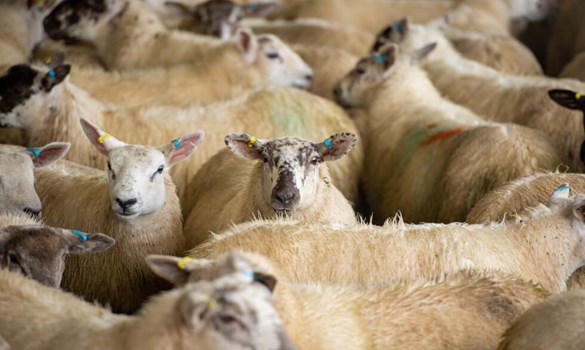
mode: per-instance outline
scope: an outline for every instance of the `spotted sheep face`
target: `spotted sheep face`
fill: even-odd
[[[0,172],[0,214],[11,213],[25,213],[36,218],[40,218],[42,209],[41,202],[35,190],[35,182],[34,169],[44,167],[49,165],[61,158],[67,153],[70,147],[70,143],[59,143],[55,142],[39,148],[31,148],[27,151],[23,150],[6,150],[2,149],[0,153],[0,169],[4,169]]]
[[[65,40],[66,42],[87,41],[92,41],[97,38],[97,34],[100,28],[108,24],[110,20],[120,14],[126,7],[128,3],[126,0],[66,0],[61,3],[44,19],[43,23],[45,31],[50,38],[56,40]]]
[[[166,145],[157,148],[139,145],[129,145],[117,139],[86,120],[81,119],[82,128],[90,141],[100,152],[108,157],[109,192],[112,209],[119,218],[126,220],[131,220],[136,218],[158,213],[165,204],[167,194],[165,180],[170,167],[190,156],[196,147],[203,139],[203,132],[197,132],[173,141]]]
[[[237,28],[237,24],[244,18],[264,17],[268,16],[278,9],[279,5],[273,2],[265,2],[242,4],[237,4],[230,0],[210,0],[205,2],[193,5],[189,5],[179,2],[167,1],[166,5],[177,9],[183,14],[189,18],[197,33],[207,35],[214,36],[226,40],[230,39]]]
[[[269,83],[274,86],[293,87],[306,90],[310,88],[313,75],[313,71],[302,59],[299,55],[277,37],[270,34],[256,36],[250,29],[239,29],[235,35],[235,41],[243,56],[246,63],[259,66],[264,70],[268,78]]]
[[[102,234],[87,234],[75,231],[38,225],[29,225],[27,226],[8,226],[0,229],[0,267],[26,276],[51,287],[60,287],[61,280],[65,266],[66,255],[104,251],[115,243],[114,239]]]
[[[294,137],[289,137],[267,141],[254,138],[247,134],[233,134],[226,136],[225,141],[229,149],[237,155],[247,160],[258,160],[264,163],[261,182],[262,186],[262,197],[274,210],[278,215],[291,215],[297,210],[311,205],[315,198],[319,181],[324,181],[319,177],[318,167],[325,161],[331,161],[340,159],[351,150],[356,141],[355,135],[348,133],[341,133],[332,136],[321,143],[315,143]]]
[[[37,121],[29,119],[38,116],[44,106],[48,105],[50,100],[50,95],[57,86],[66,78],[70,71],[70,65],[59,65],[51,69],[38,67],[34,67],[24,64],[20,64],[11,67],[4,75],[0,77],[0,127],[28,128],[31,124]]]

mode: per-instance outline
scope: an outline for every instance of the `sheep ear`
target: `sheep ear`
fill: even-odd
[[[319,144],[315,144],[315,148],[324,161],[332,161],[337,160],[341,158],[349,152],[354,146],[357,141],[355,134],[345,132],[333,135]]]
[[[258,44],[257,39],[253,32],[247,28],[240,28],[236,31],[235,36],[236,44],[242,53],[246,62],[246,63],[250,64],[254,63],[257,57]]]
[[[437,46],[436,42],[427,45],[411,54],[411,62],[417,64],[425,60],[427,56],[435,50]]]
[[[267,17],[274,13],[279,8],[279,4],[275,2],[254,2],[256,3],[251,3],[240,5],[241,13],[241,18],[248,18],[252,17],[254,18]]]
[[[203,268],[207,268],[211,266],[211,261],[204,259],[185,259],[172,256],[154,255],[150,255],[145,258],[147,264],[154,273],[160,277],[172,283],[177,286],[181,286],[187,284],[189,281],[192,271]]]
[[[104,251],[116,244],[114,239],[104,234],[98,233],[87,234],[76,230],[61,230],[64,236],[69,245],[69,253],[72,254],[91,253]]]
[[[70,71],[71,67],[70,65],[60,65],[55,67],[48,71],[41,81],[41,85],[43,89],[47,92],[51,91],[53,87],[61,83],[68,75]]]
[[[585,96],[579,93],[570,90],[558,89],[548,90],[549,97],[558,104],[564,107],[575,110],[581,110],[585,111]]]
[[[574,227],[578,227],[580,232],[584,237],[585,235],[585,196],[581,195],[576,197],[575,198],[572,209],[574,217],[577,221],[575,226],[575,222],[573,225]]]
[[[182,138],[173,140],[170,143],[159,148],[164,155],[168,165],[170,167],[188,158],[194,151],[197,145],[198,145],[203,141],[204,137],[204,131],[198,131],[196,132],[182,137]]]
[[[94,124],[82,118],[80,119],[80,123],[84,132],[89,140],[96,149],[103,154],[106,155],[113,149],[125,146],[125,143],[117,139],[113,136],[107,133]]]
[[[260,283],[261,284],[268,288],[271,292],[273,292],[276,286],[277,282],[277,280],[275,276],[261,272],[254,271],[253,278],[254,282]]]
[[[262,154],[264,150],[264,142],[254,136],[251,136],[247,134],[230,134],[225,137],[225,143],[230,150],[234,153],[242,158],[249,160],[257,160],[262,159]]]
[[[383,77],[385,78],[389,76],[390,70],[393,66],[396,60],[398,48],[395,44],[387,44],[380,49],[378,53],[373,56],[374,61],[378,64],[381,64],[383,68]]]
[[[27,151],[31,156],[33,161],[33,165],[37,168],[45,167],[64,157],[70,149],[71,145],[70,143],[62,142],[53,142],[42,147],[38,148],[27,147]]]

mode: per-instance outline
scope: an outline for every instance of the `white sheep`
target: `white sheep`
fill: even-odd
[[[585,168],[579,156],[582,142],[585,138],[583,127],[583,117],[580,113],[563,108],[547,98],[548,90],[555,88],[574,89],[585,92],[585,85],[577,81],[556,79],[544,77],[525,77],[501,73],[478,63],[464,58],[456,51],[440,31],[433,27],[410,24],[402,37],[395,40],[403,53],[410,54],[430,43],[438,43],[436,52],[427,59],[423,66],[436,88],[446,97],[469,108],[479,115],[495,121],[516,123],[542,131],[561,146],[564,153],[569,159],[571,171],[579,171]]]
[[[400,277],[430,277],[440,273],[469,268],[499,270],[542,285],[546,291],[557,293],[566,289],[566,282],[574,271],[583,265],[585,254],[583,231],[585,227],[585,196],[581,195],[570,199],[568,186],[553,193],[548,206],[542,205],[531,210],[516,223],[494,223],[487,225],[469,225],[457,223],[446,225],[435,224],[405,225],[398,218],[395,223],[389,222],[383,227],[362,224],[349,228],[339,228],[294,220],[259,221],[242,224],[209,239],[189,252],[189,256],[200,258],[216,258],[234,249],[239,249],[265,255],[276,264],[291,281],[301,283],[316,281],[324,283],[356,283],[381,282]]]
[[[365,57],[356,66],[339,84],[335,90],[336,99],[341,105],[353,107],[365,107],[368,113],[364,137],[368,140],[365,153],[363,182],[367,201],[373,211],[375,223],[380,223],[400,211],[405,221],[414,223],[425,222],[448,222],[463,221],[475,202],[488,191],[511,180],[544,169],[553,170],[564,161],[561,151],[541,133],[530,129],[510,124],[500,124],[487,122],[472,112],[443,98],[418,65],[434,48],[432,44],[409,56],[399,55],[398,49],[393,43],[380,49],[378,54]],[[506,153],[505,162],[501,152]]]
[[[259,255],[246,253],[232,253],[225,258],[214,261],[181,259],[172,257],[151,256],[147,260],[156,273],[178,285],[194,281],[211,279],[240,272],[249,274],[257,281],[273,288],[275,305],[285,328],[300,349],[494,349],[503,331],[530,306],[542,300],[547,294],[534,285],[500,273],[466,271],[425,279],[402,279],[386,284],[370,284],[366,286],[352,286],[290,283],[284,274],[268,260]]]
[[[66,65],[55,67],[51,72],[46,69],[27,66],[16,66],[10,69],[6,75],[0,78],[0,88],[6,81],[6,85],[19,86],[18,90],[10,89],[0,90],[0,95],[9,105],[5,112],[0,111],[0,125],[25,128],[30,138],[29,144],[42,144],[57,139],[71,142],[74,146],[68,154],[67,159],[89,166],[106,169],[106,158],[94,152],[93,147],[83,135],[79,122],[79,118],[91,118],[92,122],[112,130],[129,142],[153,145],[166,143],[188,130],[201,129],[206,131],[207,141],[189,162],[177,165],[171,172],[182,202],[188,195],[186,184],[204,162],[225,146],[223,140],[226,134],[242,130],[267,137],[281,137],[294,134],[309,139],[316,139],[344,130],[357,133],[354,124],[343,111],[333,103],[297,89],[275,88],[252,91],[238,98],[202,107],[196,106],[185,108],[172,107],[118,108],[100,103],[83,91],[67,81],[63,81],[71,68]],[[358,143],[357,149],[343,160],[332,165],[331,170],[333,182],[351,202],[357,199],[357,185],[362,165],[363,151]]]
[[[220,232],[235,224],[251,220],[256,217],[274,218],[280,215],[299,217],[312,222],[331,223],[351,225],[357,222],[351,205],[331,182],[326,162],[338,160],[347,154],[357,141],[355,135],[348,133],[341,133],[332,136],[319,143],[312,142],[294,137],[288,137],[271,140],[263,140],[247,134],[232,134],[225,137],[225,143],[229,149],[220,152],[206,162],[189,183],[190,200],[183,204],[186,215],[184,229],[188,247],[193,247],[208,238],[212,232]]]
[[[503,350],[545,350],[549,349],[562,350],[574,350],[581,349],[585,343],[585,335],[583,331],[585,324],[585,291],[572,291],[553,296],[527,310],[504,334],[498,349]]]
[[[77,164],[70,173],[66,162],[36,171],[37,182],[36,188],[44,208],[44,222],[49,225],[77,229],[90,232],[108,232],[118,243],[107,252],[70,259],[65,270],[63,288],[83,296],[90,301],[96,300],[111,304],[114,310],[127,312],[136,310],[142,301],[162,288],[154,279],[143,259],[147,255],[154,252],[179,253],[185,249],[180,205],[168,170],[175,164],[188,158],[203,137],[201,132],[187,135],[158,148],[126,144],[92,124],[82,119],[81,124],[90,142],[98,151],[107,156],[108,172],[87,168],[82,172]]]
[[[8,271],[0,270],[0,333],[15,349],[32,350],[53,349],[72,350],[76,349],[99,350],[103,349],[118,350],[188,350],[192,349],[233,350],[255,349],[260,350],[295,350],[294,346],[283,329],[282,324],[274,308],[271,293],[266,287],[250,281],[248,277],[241,275],[230,275],[212,282],[200,282],[153,297],[136,315],[131,316],[114,314],[107,309],[84,301],[71,294],[44,286]]]

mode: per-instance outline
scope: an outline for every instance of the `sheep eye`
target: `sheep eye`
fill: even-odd
[[[268,163],[269,161],[270,160],[266,157],[263,157],[263,161],[264,163]]]
[[[313,157],[310,161],[311,164],[313,165],[317,165],[319,162],[319,158],[317,157]]]
[[[108,169],[112,177],[113,180],[114,178],[115,180],[116,176],[111,167],[111,165],[109,161],[107,163]]]
[[[19,263],[18,258],[15,253],[10,253],[9,255],[9,259],[11,263],[17,264]]]
[[[277,53],[268,53],[266,56],[270,59],[275,59],[279,58],[279,54]]]
[[[160,166],[159,167],[156,172],[158,174],[162,174],[164,169],[164,166],[162,165]]]
[[[357,68],[355,71],[355,73],[359,75],[363,75],[365,73],[365,69],[361,68]]]

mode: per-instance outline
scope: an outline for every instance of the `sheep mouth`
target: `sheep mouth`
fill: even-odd
[[[300,84],[296,83],[292,85],[294,88],[302,90],[308,90],[310,87],[311,86],[310,83]]]
[[[127,220],[133,219],[139,216],[140,214],[140,212],[135,212],[119,211],[115,211],[116,215],[122,219]]]
[[[280,217],[291,217],[294,212],[294,210],[290,209],[274,209],[277,216]]]

